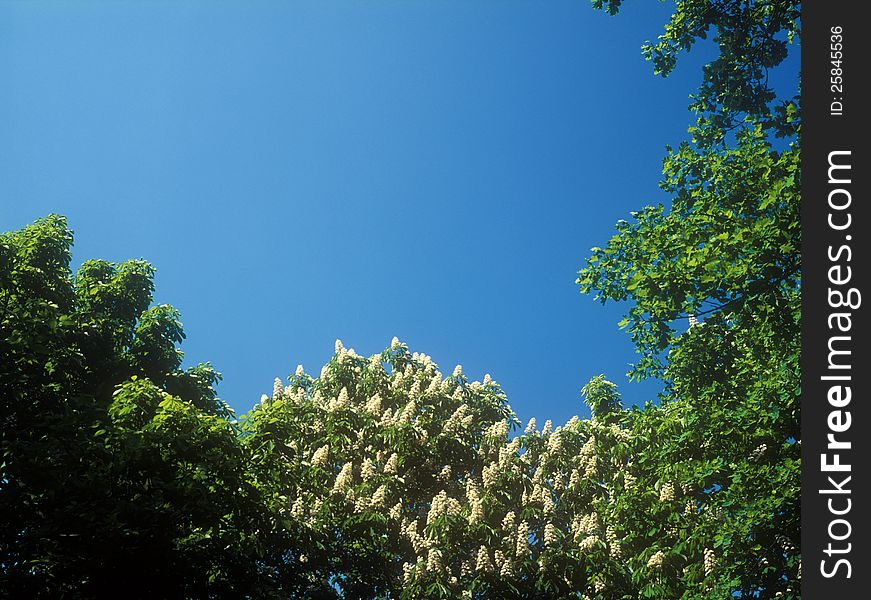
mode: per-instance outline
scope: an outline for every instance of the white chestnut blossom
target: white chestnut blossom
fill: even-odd
[[[529,551],[529,524],[525,521],[523,521],[518,525],[516,534],[515,555],[519,558],[525,558]]]
[[[426,395],[431,396],[436,394],[440,391],[442,382],[441,377],[436,373],[431,379],[426,389]]]
[[[365,406],[365,410],[374,417],[380,417],[381,413],[381,399],[380,394],[376,393],[368,399]]]
[[[329,445],[327,444],[317,449],[313,454],[310,461],[313,466],[324,466],[328,460],[329,450]]]
[[[673,484],[668,482],[661,486],[660,493],[660,502],[667,502],[675,500],[675,488]]]
[[[379,424],[382,428],[386,428],[390,427],[395,424],[397,420],[394,416],[394,413],[387,407],[382,414]]]
[[[515,524],[515,515],[514,511],[508,511],[502,521],[502,526],[503,530],[510,531],[514,532]]]
[[[653,570],[657,570],[661,569],[664,563],[665,556],[662,550],[657,550],[649,559],[647,563],[647,568]]]
[[[437,573],[442,571],[442,558],[441,551],[435,548],[433,548],[428,551],[426,567],[428,571]]]
[[[398,456],[396,453],[392,453],[384,467],[384,474],[391,474],[395,475],[397,473],[398,461]]]
[[[477,554],[476,569],[479,572],[489,572],[493,571],[494,567],[487,548],[484,545],[480,546]]]
[[[483,502],[476,488],[471,486],[467,491],[467,496],[470,508],[470,512],[468,518],[469,525],[476,525],[482,522],[484,518]]]
[[[551,546],[555,544],[557,539],[556,532],[556,528],[554,524],[548,521],[544,528],[543,537],[543,541],[545,546]]]
[[[351,482],[353,475],[353,464],[349,462],[344,465],[337,476],[333,486],[333,492],[339,492],[344,490]]]
[[[704,551],[704,571],[706,576],[710,576],[715,568],[717,563],[715,554],[713,550],[707,547]]]

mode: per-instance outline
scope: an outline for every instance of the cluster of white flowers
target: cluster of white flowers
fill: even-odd
[[[788,538],[782,534],[775,534],[775,540],[782,550],[787,554],[794,554],[798,552],[797,546]]]
[[[558,427],[550,437],[548,441],[547,449],[549,454],[554,455],[559,454],[562,449],[562,430]]]
[[[533,479],[532,490],[528,493],[524,490],[522,498],[523,503],[537,504],[542,507],[545,512],[549,512],[553,507],[551,494],[544,484],[539,480]]]
[[[350,405],[350,400],[347,388],[343,387],[336,398],[330,400],[328,407],[328,411],[333,412],[339,410],[347,409]]]
[[[386,502],[387,496],[387,490],[386,485],[382,484],[376,490],[371,499],[371,506],[375,508],[379,508],[384,506]]]
[[[415,552],[419,552],[426,547],[426,541],[419,532],[419,526],[417,520],[406,519],[401,525],[401,532],[412,545]]]
[[[467,482],[466,489],[466,495],[470,508],[468,519],[469,524],[474,526],[483,521],[484,517],[483,501],[480,494],[480,491],[475,483],[470,480]]]
[[[532,435],[537,434],[536,421],[535,417],[533,417],[529,420],[524,432],[527,435]]]
[[[305,389],[299,388],[296,391],[295,397],[294,399],[297,404],[301,404],[305,401],[306,397]]]
[[[582,516],[576,517],[572,524],[572,528],[574,532],[574,538],[577,540],[583,540],[585,537],[597,535],[600,531],[600,524],[598,515],[594,512],[592,512]]]
[[[344,491],[351,482],[353,477],[353,463],[347,461],[343,466],[336,478],[332,489],[334,493]]]
[[[393,426],[398,422],[398,418],[390,408],[385,408],[378,423],[381,428],[388,428]]]
[[[498,462],[494,462],[485,465],[482,472],[482,478],[485,489],[488,489],[495,487],[498,481],[500,466]]]
[[[625,429],[615,424],[611,424],[609,428],[611,434],[615,440],[623,442],[627,442],[631,441],[632,437],[631,433]]]
[[[504,558],[501,563],[499,570],[499,576],[505,579],[511,579],[514,575],[514,565],[510,559]]]
[[[570,474],[569,481],[569,488],[576,488],[580,483],[581,478],[578,469],[573,469]]]
[[[513,576],[514,570],[512,562],[501,550],[498,549],[494,551],[494,560],[495,568],[499,573],[500,576],[504,578],[509,578]]]
[[[691,516],[697,513],[697,509],[696,502],[691,499],[686,499],[684,511],[685,516]]]
[[[412,399],[406,404],[401,413],[398,419],[399,422],[407,424],[412,422],[417,410],[417,405],[416,401]]]
[[[449,434],[456,432],[469,427],[473,423],[474,416],[468,413],[469,408],[467,404],[463,403],[455,410],[447,420],[443,428],[444,433]]]
[[[398,456],[396,452],[392,453],[384,467],[383,471],[385,474],[394,475],[397,473],[398,463]]]
[[[675,500],[675,489],[674,485],[670,482],[666,482],[661,486],[660,491],[660,502],[669,502]]]
[[[316,498],[309,508],[308,512],[310,516],[314,516],[319,514],[323,506],[323,500],[320,498]]]
[[[430,356],[424,353],[414,352],[412,355],[412,359],[416,362],[420,364],[426,369],[431,367],[435,368],[435,364]]]
[[[605,538],[609,549],[609,553],[612,558],[617,561],[622,561],[622,548],[621,543],[614,529],[610,526],[606,529]]]
[[[514,511],[508,511],[502,521],[502,526],[503,530],[513,532],[515,528],[515,520],[516,516]]]
[[[440,373],[435,373],[431,378],[425,392],[426,396],[434,396],[440,393],[441,389],[442,381]]]
[[[312,466],[316,466],[320,467],[324,466],[327,462],[329,455],[329,445],[327,444],[317,449],[312,455],[310,462]]]
[[[376,418],[380,417],[382,413],[381,398],[379,394],[375,393],[368,399],[365,406],[365,410],[371,415]]]
[[[403,389],[404,383],[404,375],[402,371],[395,372],[391,381],[390,386],[393,390],[398,391]]]
[[[585,537],[578,545],[579,550],[583,553],[589,553],[599,545],[601,541],[599,537],[595,535]]]
[[[274,381],[273,390],[273,400],[281,400],[284,396],[284,386],[280,378],[276,377]]]
[[[653,570],[657,570],[661,569],[664,563],[665,555],[662,550],[657,550],[649,559],[647,563],[647,568]]]
[[[529,552],[529,524],[525,521],[521,521],[517,527],[515,549],[515,555],[519,558],[525,558]]]
[[[431,548],[428,552],[426,563],[426,569],[431,572],[438,573],[443,570],[442,559],[442,554],[440,550],[436,548]]]
[[[715,568],[717,563],[715,554],[712,549],[706,548],[704,551],[704,571],[706,576],[710,576]]]
[[[595,436],[590,436],[582,447],[579,455],[580,463],[584,471],[584,476],[587,478],[591,478],[595,477],[598,469],[598,457],[596,449],[596,440]]]
[[[476,570],[479,572],[491,572],[495,569],[493,563],[491,560],[488,549],[485,546],[481,545],[477,553],[476,566]]]
[[[492,441],[502,442],[508,436],[508,423],[504,420],[500,420],[494,422],[486,431],[484,435]]]
[[[461,513],[462,507],[459,501],[448,496],[446,492],[442,490],[435,496],[431,502],[430,508],[427,514],[427,525],[431,525],[435,520],[444,515],[458,517]]]
[[[298,519],[302,517],[305,513],[305,505],[301,497],[297,497],[294,501],[291,507],[290,513],[294,518]]]
[[[352,492],[349,496],[349,501],[353,500],[353,504],[354,506],[353,511],[358,514],[365,512],[369,508],[371,504],[371,499],[364,495],[355,496]]]
[[[410,563],[406,562],[402,564],[403,576],[403,582],[405,586],[410,585],[413,579],[414,575],[415,567]]]
[[[767,450],[768,449],[766,444],[762,443],[754,449],[755,450],[751,453],[750,460],[751,462],[755,462],[761,459]]]
[[[557,540],[557,532],[556,528],[554,524],[550,522],[547,522],[544,528],[543,535],[543,541],[545,546],[551,546],[555,544]]]

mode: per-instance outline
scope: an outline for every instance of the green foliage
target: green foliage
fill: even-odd
[[[181,354],[176,345],[183,336],[177,312],[172,307],[151,305],[153,268],[141,260],[118,264],[88,260],[74,276],[69,268],[72,236],[63,218],[53,215],[21,230],[0,236],[0,366],[0,412],[4,421],[0,437],[0,505],[0,595],[7,597],[116,597],[122,590],[125,597],[205,596],[215,590],[231,590],[252,581],[253,524],[258,519],[254,490],[245,481],[246,465],[228,407],[216,398],[212,385],[220,376],[207,365],[180,371]]]
[[[593,417],[597,419],[606,419],[610,416],[622,410],[622,405],[619,393],[616,385],[605,379],[604,375],[600,375],[595,377],[582,388],[582,393]]]
[[[682,334],[676,320],[703,316],[707,325],[716,326],[727,321],[734,325],[756,318],[783,320],[784,311],[797,308],[796,295],[800,272],[799,223],[800,153],[796,144],[783,153],[772,150],[759,126],[739,131],[737,148],[701,151],[686,143],[666,158],[663,188],[674,195],[670,211],[661,205],[633,213],[634,222],[620,221],[615,235],[605,248],[594,248],[587,267],[581,271],[578,281],[583,292],[596,292],[598,300],[633,300],[626,319],[620,323],[632,336],[642,356],[633,373],[639,377],[663,374],[664,352],[675,344]]]
[[[685,0],[680,2],[660,41],[643,49],[659,74],[666,75],[673,69],[678,54],[715,29],[720,55],[704,69],[704,80],[690,107],[699,115],[692,141],[670,151],[664,162],[662,188],[672,196],[671,206],[645,207],[617,225],[617,233],[604,248],[596,248],[577,278],[582,291],[595,294],[598,301],[629,301],[628,313],[620,325],[630,333],[640,355],[630,374],[636,378],[659,377],[665,383],[660,406],[649,405],[635,417],[649,443],[638,452],[642,471],[655,480],[675,482],[662,496],[672,498],[676,489],[689,490],[685,512],[694,522],[681,529],[676,513],[640,503],[633,509],[640,519],[633,535],[643,534],[647,522],[649,542],[663,548],[667,560],[686,565],[641,592],[647,597],[798,597],[800,575],[799,532],[800,460],[800,158],[798,105],[792,100],[775,105],[775,95],[768,85],[768,71],[786,57],[786,45],[799,33],[797,2],[728,2],[715,4]],[[621,3],[593,3],[615,14]],[[788,139],[777,147],[770,141],[771,133]]]
[[[655,74],[667,76],[674,70],[681,52],[690,51],[694,45],[710,36],[718,51],[717,57],[704,67],[703,83],[691,98],[690,109],[698,115],[698,122],[692,130],[695,140],[705,145],[723,140],[725,134],[739,126],[748,117],[781,135],[795,135],[796,130],[790,123],[796,101],[775,104],[776,96],[769,83],[770,71],[782,63],[788,52],[788,46],[800,39],[800,2],[793,0],[763,0],[759,1],[727,0],[712,2],[705,0],[677,0],[675,11],[656,42],[647,42],[642,47],[644,57],[652,62]],[[615,15],[621,10],[622,0],[592,0],[593,7]]]

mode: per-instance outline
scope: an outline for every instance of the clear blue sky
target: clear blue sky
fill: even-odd
[[[314,375],[331,355],[336,337],[365,355],[382,350],[394,335],[435,359],[446,373],[458,362],[472,379],[489,373],[502,384],[522,421],[532,416],[561,423],[574,414],[586,415],[578,389],[600,372],[618,383],[627,402],[655,398],[656,385],[627,383],[624,373],[635,357],[627,335],[616,327],[622,307],[603,307],[579,292],[573,280],[592,246],[605,244],[617,220],[646,204],[668,200],[656,189],[665,145],[684,140],[691,117],[685,107],[701,76],[701,52],[693,51],[669,79],[656,78],[640,54],[640,44],[659,35],[674,3],[629,2],[618,18],[592,10],[587,1],[376,1],[360,2],[2,2],[0,12],[0,230],[15,229],[51,212],[66,214],[76,234],[74,260],[145,258],[158,268],[156,299],[180,308],[188,337],[183,346],[188,364],[210,360],[225,376],[218,393],[242,413],[301,362]]]

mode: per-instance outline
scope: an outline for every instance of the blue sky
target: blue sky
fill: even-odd
[[[688,94],[698,85],[704,52],[691,52],[669,79],[656,78],[640,54],[640,43],[657,37],[674,3],[629,3],[617,18],[592,10],[587,1],[371,1],[363,2],[4,2],[0,8],[0,230],[15,229],[51,212],[66,214],[77,236],[73,260],[145,258],[158,268],[156,300],[180,308],[188,337],[183,346],[188,364],[209,360],[225,376],[218,393],[242,413],[301,362],[314,375],[331,355],[336,337],[363,355],[383,350],[394,335],[433,358],[447,374],[457,362],[475,380],[488,373],[502,385],[519,417],[563,422],[574,414],[587,415],[578,391],[589,378],[602,372],[619,385],[627,402],[654,399],[656,385],[627,383],[624,374],[635,355],[626,335],[616,327],[623,308],[603,306],[580,294],[573,280],[592,246],[605,244],[617,220],[646,204],[667,200],[657,188],[664,147],[686,138]]]

